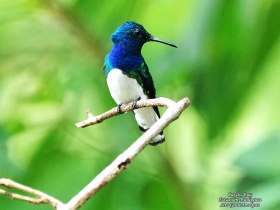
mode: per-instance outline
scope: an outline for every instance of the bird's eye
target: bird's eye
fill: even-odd
[[[141,34],[139,30],[137,28],[134,32],[135,35],[137,36],[141,36]]]

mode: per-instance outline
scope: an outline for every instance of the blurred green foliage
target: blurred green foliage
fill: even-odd
[[[93,114],[100,114],[116,105],[110,96],[102,70],[104,56],[108,53],[112,45],[109,37],[119,25],[128,20],[139,22],[153,35],[176,44],[180,48],[174,49],[157,43],[147,43],[143,49],[143,54],[153,76],[158,96],[168,97],[176,101],[188,96],[192,103],[182,116],[165,130],[166,143],[156,147],[148,147],[136,158],[128,169],[94,196],[80,209],[196,209],[201,210],[220,209],[219,197],[227,197],[228,192],[252,192],[254,197],[262,198],[261,209],[272,210],[280,209],[280,94],[280,70],[280,4],[279,0],[185,1],[136,1],[44,0],[1,0],[0,7],[0,177],[8,178],[47,193],[66,202],[80,190],[119,154],[140,136],[133,114],[125,114],[85,129],[75,128],[75,123],[86,118],[85,110],[90,108]],[[0,209],[52,209],[48,206],[37,206],[0,196]]]

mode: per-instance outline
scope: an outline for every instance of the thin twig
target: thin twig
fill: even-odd
[[[102,114],[97,116],[93,116],[90,110],[87,110],[88,118],[89,119],[76,123],[75,125],[82,128],[99,123],[114,116],[116,116],[119,114],[117,110],[117,107],[116,107]],[[176,104],[177,103],[167,98],[160,97],[160,98],[145,100],[141,100],[137,102],[136,107],[137,108],[149,107],[154,106],[159,106],[163,107],[164,106],[169,107]],[[126,112],[131,111],[136,108],[132,106],[133,102],[132,102],[128,104],[124,104],[119,108],[121,108],[121,112]]]
[[[20,184],[8,179],[2,178],[0,180],[0,186],[4,186],[8,188],[13,188],[21,191],[36,196],[35,198],[33,197],[25,196],[15,193],[8,192],[4,190],[0,189],[0,194],[10,197],[11,199],[15,199],[24,201],[29,202],[35,204],[49,204],[55,208],[57,208],[57,206],[62,204],[60,201],[42,192],[31,188]]]

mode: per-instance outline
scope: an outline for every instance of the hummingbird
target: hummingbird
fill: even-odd
[[[128,103],[133,102],[132,107],[133,105],[135,117],[138,124],[140,131],[143,132],[147,131],[153,124],[159,120],[160,114],[157,106],[137,109],[136,106],[138,100],[143,99],[154,99],[156,96],[156,92],[153,80],[146,63],[141,53],[141,49],[146,42],[158,42],[177,48],[174,44],[168,42],[155,37],[148,33],[143,26],[135,22],[124,22],[111,36],[111,41],[113,42],[113,46],[110,52],[106,55],[104,63],[104,71],[109,91],[113,99],[118,105],[118,112],[121,113],[120,108],[123,103]],[[148,144],[154,146],[165,141],[163,130]]]

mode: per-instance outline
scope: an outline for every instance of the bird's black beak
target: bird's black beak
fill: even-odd
[[[171,43],[160,39],[152,36],[151,35],[148,39],[148,41],[152,41],[162,43],[173,47],[177,48],[177,46]]]

